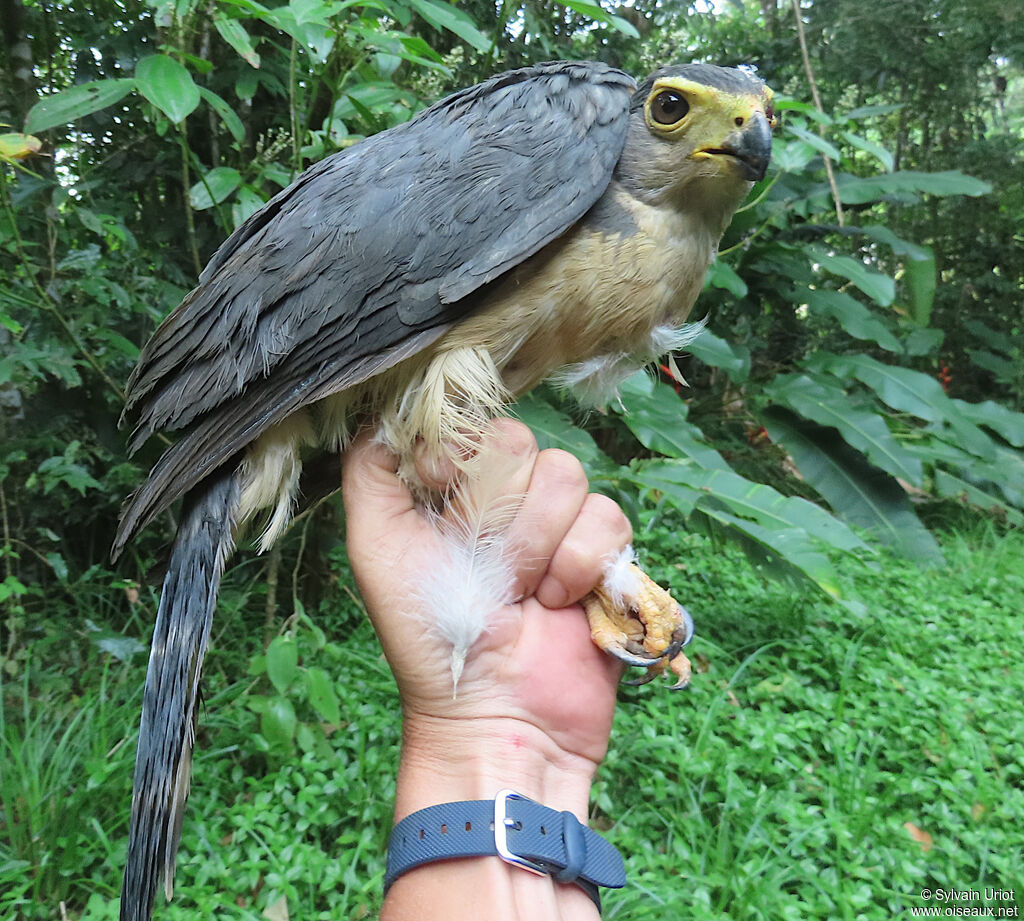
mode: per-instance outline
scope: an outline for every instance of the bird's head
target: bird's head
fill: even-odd
[[[775,119],[772,91],[760,80],[744,70],[702,64],[663,67],[645,79],[632,97],[629,133],[618,172],[621,181],[635,196],[656,204],[689,202],[703,209],[719,202],[726,222],[752,183],[764,177],[771,154],[771,134]]]

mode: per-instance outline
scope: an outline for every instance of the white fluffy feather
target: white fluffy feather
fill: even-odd
[[[570,390],[580,405],[586,408],[600,408],[617,399],[619,386],[638,370],[661,356],[683,348],[695,341],[703,331],[708,321],[703,320],[678,326],[667,324],[655,326],[650,332],[647,341],[642,349],[630,353],[622,352],[599,355],[585,361],[565,366],[553,375],[552,380],[557,386]]]
[[[517,548],[510,543],[509,528],[522,501],[522,496],[508,496],[502,491],[507,479],[500,470],[516,459],[489,456],[485,458],[486,471],[464,476],[457,490],[447,497],[444,511],[429,514],[444,546],[446,559],[443,565],[433,565],[419,580],[419,594],[423,610],[428,612],[429,625],[443,641],[452,647],[450,664],[454,695],[470,648],[514,600],[514,576],[512,558]]]
[[[644,587],[633,566],[638,560],[632,545],[628,545],[608,560],[605,566],[602,583],[604,589],[612,603],[617,607],[623,607],[627,598],[635,598],[642,594]]]

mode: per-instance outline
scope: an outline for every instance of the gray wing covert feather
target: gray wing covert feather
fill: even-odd
[[[443,99],[408,122],[314,165],[238,229],[212,257],[197,286],[154,334],[129,382],[126,416],[133,424],[133,451],[157,430],[185,430],[127,505],[115,546],[121,547],[138,528],[263,431],[302,405],[370,377],[409,352],[407,346],[425,347],[472,307],[472,293],[527,258],[574,224],[604,192],[624,144],[633,79],[600,64],[558,62],[511,72]]]

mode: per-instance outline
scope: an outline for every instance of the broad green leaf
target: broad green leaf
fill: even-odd
[[[716,506],[701,506],[700,513],[715,522],[737,542],[754,565],[768,568],[775,578],[792,581],[794,574],[806,580],[833,599],[840,600],[841,594],[833,565],[825,553],[821,551],[800,530],[773,530]],[[752,552],[751,544],[757,552]]]
[[[97,244],[89,243],[82,249],[72,249],[58,264],[58,268],[63,271],[90,270],[99,264],[102,257],[102,252]]]
[[[840,151],[833,145],[818,135],[797,125],[788,125],[787,130],[805,143],[832,160],[837,162],[842,159]]]
[[[801,140],[790,140],[783,139],[773,142],[772,163],[783,172],[799,173],[805,169],[817,155],[817,150],[810,144]]]
[[[886,172],[892,172],[895,166],[894,155],[881,145],[853,132],[843,130],[842,137],[851,145],[872,155],[882,164]]]
[[[907,171],[868,177],[859,177],[844,175],[837,177],[837,185],[842,202],[848,204],[861,204],[881,200],[891,196],[910,196],[910,200],[916,200],[917,192],[940,196],[961,195],[978,196],[990,193],[992,185],[957,171],[926,173]]]
[[[819,424],[835,428],[851,446],[864,453],[872,463],[894,476],[902,478],[917,486],[923,485],[923,473],[920,461],[902,448],[893,436],[881,415],[853,404],[842,388],[827,384],[825,380],[802,375],[779,375],[765,387],[765,393],[770,399],[787,407],[796,413]]]
[[[90,640],[98,649],[112,656],[119,661],[129,661],[136,655],[146,651],[146,646],[134,637],[121,634],[115,631],[99,628],[90,621],[88,625]]]
[[[53,489],[62,484],[77,491],[83,497],[88,489],[102,489],[102,484],[94,478],[84,466],[80,464],[69,462],[63,457],[46,459],[38,466],[38,472],[43,475],[44,485],[44,493],[49,494]]]
[[[296,731],[297,720],[294,708],[290,700],[284,697],[273,697],[268,700],[266,706],[261,715],[261,732],[271,746],[275,748],[290,748]]]
[[[82,224],[88,229],[101,236],[106,236],[104,224],[94,212],[84,207],[75,208],[75,215]]]
[[[337,33],[332,27],[316,22],[306,22],[297,24],[296,33],[296,38],[307,50],[314,61],[318,64],[325,64],[334,47],[337,37]]]
[[[238,171],[229,167],[215,167],[206,173],[203,179],[193,185],[189,192],[190,202],[195,210],[205,210],[223,201],[240,185],[242,177]]]
[[[1020,375],[1019,360],[1011,360],[984,349],[966,349],[967,353],[973,363],[990,372],[998,378],[1008,380],[1013,380]]]
[[[205,87],[199,87],[200,95],[214,110],[220,117],[236,142],[242,142],[245,138],[245,130],[241,120],[234,110],[224,99]]]
[[[261,63],[260,55],[255,49],[251,39],[240,20],[227,18],[222,16],[214,16],[214,25],[221,37],[253,68],[259,68]]]
[[[686,462],[657,460],[649,462],[643,462],[638,465],[633,475],[634,482],[643,489],[652,490],[683,515],[687,517],[692,515],[703,495],[699,486],[690,485],[685,477],[677,476],[673,466],[669,474],[663,476],[660,465],[665,463],[678,464]]]
[[[240,189],[232,206],[232,216],[233,226],[237,228],[264,206],[265,201],[255,190],[245,185]]]
[[[851,111],[841,118],[845,121],[855,121],[867,117],[875,117],[880,115],[891,114],[903,108],[903,104],[877,104],[859,107]]]
[[[277,636],[269,645],[266,654],[267,673],[276,690],[281,694],[285,693],[298,675],[298,649],[295,640],[288,636]]]
[[[940,430],[947,429],[953,433],[962,447],[984,460],[993,460],[995,443],[957,408],[936,379],[911,369],[884,364],[866,355],[831,355],[814,358],[808,365],[821,368],[843,380],[855,378],[873,390],[879,399],[894,410],[911,414],[936,426]]]
[[[295,740],[299,750],[306,754],[316,751],[322,730],[318,733],[310,724],[303,722],[297,722]],[[287,921],[288,916],[286,912],[281,910],[286,905],[287,897],[283,895],[278,902],[264,910],[262,917],[268,921]]]
[[[780,111],[790,111],[797,112],[803,115],[819,124],[827,126],[834,123],[832,116],[817,109],[813,103],[779,94],[775,98],[776,108]]]
[[[424,39],[394,30],[384,30],[374,25],[357,23],[347,27],[347,33],[361,36],[371,45],[381,50],[375,54],[375,69],[382,76],[391,78],[403,59],[449,75],[452,71],[443,63],[443,59]]]
[[[0,603],[4,602],[13,597],[18,597],[29,593],[29,588],[13,576],[9,575],[2,581],[0,581]]]
[[[915,320],[922,326],[927,326],[930,321],[937,281],[936,261],[932,248],[912,243],[899,237],[886,227],[879,225],[862,227],[862,232],[869,237],[890,246],[896,255],[903,257],[906,283],[908,287]]]
[[[818,248],[809,248],[809,255],[827,271],[848,279],[866,295],[882,306],[890,306],[895,298],[895,284],[892,278],[872,270],[862,262],[849,256],[830,254]]]
[[[745,297],[748,292],[748,288],[746,284],[730,265],[722,260],[716,259],[709,268],[706,277],[705,284],[727,290],[738,298]]]
[[[305,2],[291,2],[291,3],[262,11],[259,17],[280,31],[288,35],[306,50],[314,61],[319,64],[324,63],[334,43],[338,33],[327,23],[331,5],[321,3],[316,0]]]
[[[779,93],[775,95],[775,103],[777,111],[791,111],[805,113],[810,110],[814,109],[813,103]]]
[[[1003,519],[1016,527],[1024,526],[1024,514],[998,497],[947,471],[936,468],[934,479],[935,493],[945,498],[956,499],[984,510]]]
[[[119,101],[135,88],[136,80],[128,78],[95,81],[75,86],[61,92],[44,97],[31,108],[26,119],[25,133],[32,134],[69,123],[79,118],[101,110]]]
[[[340,723],[341,717],[339,702],[333,681],[330,676],[324,669],[317,667],[311,667],[306,670],[306,676],[309,702],[320,717],[329,723],[336,724]]]
[[[324,0],[289,0],[289,6],[293,12],[299,25],[312,22],[324,24],[334,15],[343,8],[344,4],[337,2],[324,2]]]
[[[13,132],[0,133],[0,159],[11,161],[28,157],[37,153],[41,147],[41,141],[35,136]]]
[[[450,31],[480,52],[489,52],[493,42],[477,28],[470,17],[463,11],[446,3],[433,0],[408,0],[409,5],[426,21],[436,29]]]
[[[641,36],[634,26],[623,18],[609,14],[600,4],[585,2],[581,0],[567,0],[562,5],[597,22],[609,23],[616,29],[632,38],[639,39]]]
[[[941,465],[953,468],[958,477],[982,489],[999,491],[1008,503],[1024,510],[1024,456],[1021,452],[995,445],[993,460],[981,459],[960,448],[958,443],[948,441],[948,435],[930,432],[906,446],[925,463],[931,465],[937,471]]]
[[[972,334],[985,343],[991,348],[1000,351],[1004,351],[1009,343],[1005,331],[996,330],[980,320],[972,319],[964,320],[964,325]]]
[[[731,344],[705,329],[697,338],[686,347],[688,351],[708,366],[720,368],[726,372],[732,381],[742,383],[748,379],[751,366],[751,351],[743,344]]]
[[[945,338],[944,332],[938,329],[922,327],[916,327],[910,331],[903,340],[903,347],[906,354],[912,356],[919,356],[928,355],[936,351]]]
[[[857,339],[874,342],[888,351],[898,353],[903,351],[900,343],[884,321],[868,308],[846,293],[825,289],[800,288],[791,293],[793,300],[806,302],[811,312],[816,315],[835,319],[847,333]]]
[[[365,117],[368,112],[372,118],[374,113],[387,106],[405,100],[407,93],[389,81],[361,83],[345,90],[336,102],[332,118],[341,121],[358,117]]]
[[[965,472],[970,473],[977,471],[1000,489],[1007,500],[1019,508],[1024,510],[1024,453],[996,444],[994,458],[990,465],[974,463]]]
[[[418,36],[412,36],[399,32],[394,33],[400,42],[408,58],[434,66],[442,64],[442,69],[447,71],[449,69],[443,66],[443,57],[422,38]]]
[[[783,496],[771,487],[750,481],[730,470],[701,470],[686,462],[665,460],[648,462],[638,468],[635,479],[638,484],[658,491],[673,499],[678,495],[688,505],[725,525],[738,528],[747,536],[803,573],[829,594],[837,598],[838,590],[833,569],[822,549],[823,544],[847,552],[865,548],[864,543],[845,526],[826,511],[803,499]]]
[[[641,37],[640,33],[632,23],[622,17],[614,15],[609,15],[608,22],[615,29],[631,38],[640,39]]]
[[[598,474],[609,474],[617,465],[599,448],[590,434],[573,423],[569,416],[554,407],[534,391],[519,400],[513,408],[516,416],[529,426],[536,438],[541,449],[560,448],[573,454],[584,465],[589,477]]]
[[[1024,413],[1015,412],[1004,406],[990,400],[979,403],[970,403],[953,398],[952,403],[962,415],[977,425],[984,426],[994,431],[1015,447],[1024,447]]]
[[[819,425],[778,407],[770,407],[761,417],[771,439],[787,451],[803,477],[829,504],[837,515],[848,523],[865,529],[909,558],[937,563],[943,559],[934,539],[917,517],[905,492],[894,478],[866,462],[862,454],[849,446],[832,428]]]
[[[198,106],[201,99],[199,89],[184,66],[174,59],[162,54],[156,54],[141,59],[136,66],[136,85],[138,90],[151,103],[163,112],[174,123],[178,124]]]
[[[670,457],[690,459],[701,468],[725,470],[731,469],[721,455],[707,444],[701,431],[686,420],[687,406],[670,386],[654,380],[641,371],[623,383],[619,391],[623,420],[640,442],[649,449]]]
[[[135,343],[116,331],[111,329],[96,329],[93,333],[93,338],[107,343],[111,348],[133,360],[137,360],[139,353],[139,348]]]

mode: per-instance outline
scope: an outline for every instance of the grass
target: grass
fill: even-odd
[[[622,850],[643,855],[631,861],[631,889],[608,899],[607,918],[645,918],[656,903],[668,917],[737,918],[891,918],[921,904],[921,889],[1015,888],[1024,866],[1021,717],[1024,677],[1018,667],[1017,616],[1024,593],[1021,535],[997,540],[990,534],[973,544],[957,538],[946,540],[948,563],[942,570],[923,571],[886,556],[877,572],[851,575],[852,593],[866,606],[862,614],[762,584],[744,566],[707,558],[703,545],[661,570],[700,614],[702,642],[694,647],[699,672],[686,699],[636,695],[618,713],[612,751],[596,795],[615,824],[611,835]]]
[[[696,673],[690,691],[674,695],[654,685],[622,691],[611,748],[594,790],[593,820],[626,856],[628,888],[605,896],[605,919],[889,919],[922,905],[921,889],[1015,889],[1018,907],[1024,859],[1024,747],[1020,728],[1024,690],[1018,622],[1024,603],[1024,535],[979,531],[943,538],[947,566],[929,571],[885,555],[874,572],[840,563],[848,594],[863,605],[845,607],[762,580],[743,558],[696,536],[659,526],[640,538],[652,574],[672,584],[697,618],[699,636],[691,648]],[[344,645],[311,641],[302,656],[336,676],[344,723],[290,758],[261,739],[254,696],[273,691],[243,673],[246,660],[260,651],[241,606],[220,617],[220,644],[211,655],[208,700],[181,853],[175,901],[157,908],[157,919],[207,918],[258,919],[275,906],[304,919],[374,918],[379,905],[399,734],[396,692],[369,628],[362,623]],[[126,669],[90,645],[73,705],[45,669],[46,682],[5,687],[0,788],[5,826],[0,829],[0,918],[53,918],[63,900],[69,918],[114,919],[130,781],[131,735],[144,656]],[[341,635],[353,611],[332,611],[316,618],[328,635]]]

